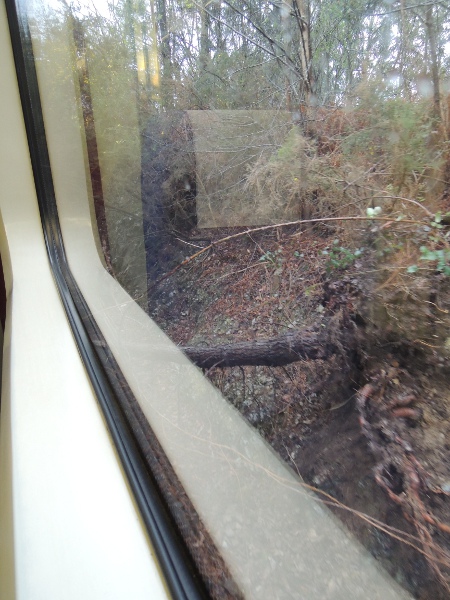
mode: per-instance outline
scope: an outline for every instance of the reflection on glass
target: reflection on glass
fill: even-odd
[[[140,309],[104,275],[91,278],[81,265],[78,277],[92,309],[149,422],[202,521],[201,536],[187,542],[209,554],[211,541],[225,561],[219,589],[209,584],[214,596],[267,598],[348,598],[447,597],[449,588],[450,474],[446,441],[449,428],[448,351],[450,344],[450,291],[448,110],[449,10],[444,4],[401,2],[292,2],[163,0],[58,6],[51,12],[35,6],[32,29],[49,139],[67,150],[65,163],[55,150],[51,158],[62,211],[70,210],[67,176],[58,176],[69,162],[75,187],[75,165],[83,161],[97,250],[106,269],[139,305]],[[328,506],[408,592],[378,572],[368,555],[344,532],[320,501]],[[147,315],[203,370],[205,378],[178,353]],[[65,136],[52,131],[52,109],[67,129]],[[79,180],[72,206],[81,205]]]

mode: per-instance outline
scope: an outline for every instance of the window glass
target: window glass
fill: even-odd
[[[448,130],[449,7],[442,3],[334,1],[125,0],[68,4],[30,4],[30,23],[61,222],[70,265],[94,315],[155,435],[195,509],[185,525],[197,527],[195,536],[183,532],[215,596],[278,597],[354,598],[447,597],[449,586],[450,466],[446,441],[449,429],[448,358],[450,323],[449,173]],[[378,561],[394,578],[378,571]]]

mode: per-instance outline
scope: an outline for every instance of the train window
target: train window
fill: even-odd
[[[33,0],[26,4],[59,217],[70,270],[82,297],[88,329],[125,407],[138,443],[210,594],[214,598],[445,598],[450,588],[450,465],[448,460],[450,308],[448,69],[450,65],[449,10],[445,3],[380,0],[371,2],[224,0],[127,0],[82,2]]]

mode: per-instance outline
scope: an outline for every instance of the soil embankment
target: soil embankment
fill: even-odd
[[[425,280],[411,276],[408,289],[401,283],[404,270],[386,278],[378,259],[372,233],[362,226],[359,234],[361,250],[337,251],[344,243],[336,240],[337,231],[303,230],[291,227],[244,235],[214,246],[151,289],[150,313],[174,341],[181,346],[228,399],[290,465],[313,487],[398,581],[420,599],[449,598],[450,466],[448,455],[450,405],[445,340],[437,322],[447,318],[450,302],[445,279],[436,273]],[[166,273],[196,250],[237,230],[193,230],[189,237],[179,238],[166,252]],[[424,332],[438,341],[433,345]]]

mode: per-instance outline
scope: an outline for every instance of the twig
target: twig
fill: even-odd
[[[422,225],[422,221],[410,219],[403,219],[399,221],[386,217],[362,216],[364,217],[327,217],[311,219],[306,219],[280,223],[276,224],[268,225],[250,229],[230,235],[212,242],[180,263],[170,271],[162,276],[147,289],[149,293],[163,281],[171,276],[180,269],[194,260],[204,253],[212,249],[218,245],[227,241],[248,235],[252,233],[289,226],[305,224],[344,221],[376,221],[389,222],[393,224],[398,223],[403,223]],[[430,213],[433,218],[435,216]]]
[[[424,210],[426,214],[432,218],[436,217],[435,216],[435,215],[419,202],[410,198],[400,196],[388,195],[384,194],[386,195],[374,196],[373,195],[372,199],[385,199],[400,200],[408,202],[413,204],[419,207]]]

